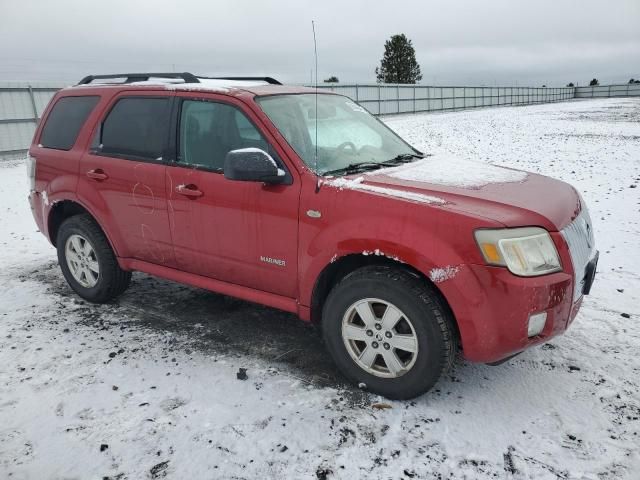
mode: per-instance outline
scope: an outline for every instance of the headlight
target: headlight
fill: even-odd
[[[519,228],[492,230],[477,230],[474,235],[486,262],[491,265],[506,266],[513,274],[521,276],[535,276],[547,274],[561,270],[560,260],[554,244],[549,234],[545,229],[537,227],[525,227]]]

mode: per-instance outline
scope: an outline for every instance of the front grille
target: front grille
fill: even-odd
[[[585,272],[588,264],[595,254],[595,244],[592,224],[588,210],[582,201],[583,209],[570,225],[561,230],[561,233],[568,245],[575,275],[573,301],[577,300],[581,296],[584,283]]]

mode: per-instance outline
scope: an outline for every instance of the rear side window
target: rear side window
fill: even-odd
[[[70,150],[73,146],[83,125],[91,112],[98,102],[100,98],[99,96],[76,96],[60,98],[54,105],[49,115],[43,128],[39,143],[46,148],[62,150]]]
[[[98,153],[110,155],[156,160],[161,159],[167,141],[169,128],[169,98],[137,98],[123,98],[117,102],[103,122],[96,141]]]

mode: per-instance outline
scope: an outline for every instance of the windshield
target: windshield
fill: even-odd
[[[317,137],[316,134],[316,94],[284,94],[260,97],[255,100],[296,152],[309,167],[321,175],[340,175],[368,169],[375,169],[411,160],[421,155],[363,108],[345,96],[322,94],[317,94]],[[315,163],[316,139],[317,138],[317,169]]]

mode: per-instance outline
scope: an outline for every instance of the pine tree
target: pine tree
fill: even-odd
[[[599,85],[599,81],[595,78],[593,78],[589,84],[591,86],[597,86]]]
[[[410,40],[403,34],[393,36],[385,42],[385,50],[380,67],[376,68],[377,81],[383,83],[390,83],[413,84],[422,79],[420,68],[415,56],[415,51]]]

